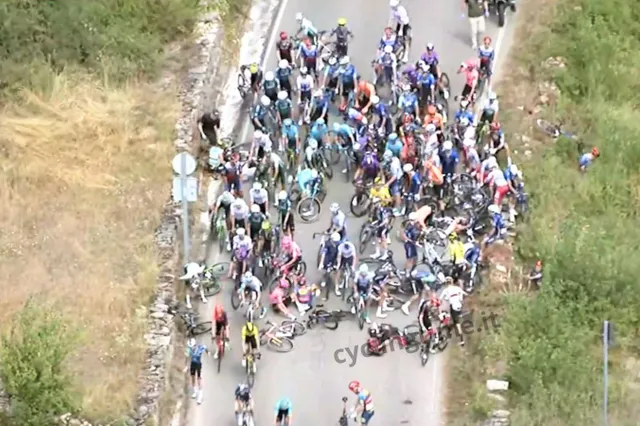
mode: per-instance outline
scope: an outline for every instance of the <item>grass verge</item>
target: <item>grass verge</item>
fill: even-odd
[[[640,378],[638,373],[640,314],[638,310],[640,271],[640,231],[637,224],[640,201],[638,162],[640,158],[637,83],[636,72],[640,59],[638,49],[640,22],[637,4],[629,0],[547,0],[522,6],[517,46],[505,68],[506,79],[497,88],[502,99],[503,121],[511,138],[511,146],[519,151],[531,151],[529,158],[521,157],[533,208],[528,221],[520,227],[516,246],[518,256],[525,264],[539,258],[545,262],[545,278],[542,290],[535,294],[499,292],[506,286],[493,283],[476,302],[482,309],[496,309],[502,317],[500,335],[473,340],[466,354],[454,354],[455,376],[470,389],[456,398],[467,403],[476,414],[483,414],[497,403],[484,392],[484,379],[503,378],[511,383],[507,404],[511,407],[513,425],[579,425],[599,423],[602,413],[602,359],[601,338],[602,320],[611,320],[617,327],[617,344],[610,354],[610,424],[625,425],[637,424],[640,399]],[[566,123],[565,128],[581,136],[584,147],[562,137],[556,144],[533,131],[533,122],[538,117]],[[602,155],[585,175],[578,172],[577,157],[597,145]],[[508,264],[512,279],[518,275],[516,266]]]

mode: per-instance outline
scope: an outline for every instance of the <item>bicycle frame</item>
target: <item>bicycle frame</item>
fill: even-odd
[[[265,333],[265,335],[272,339],[278,340],[281,338],[293,338],[294,336],[293,330],[293,326],[286,326],[284,327],[276,324],[268,320],[267,323],[270,327]]]

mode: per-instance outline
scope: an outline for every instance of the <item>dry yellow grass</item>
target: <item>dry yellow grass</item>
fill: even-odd
[[[92,418],[112,417],[128,410],[138,386],[136,379],[143,364],[146,347],[143,338],[147,318],[142,307],[148,304],[154,288],[156,273],[153,235],[169,193],[170,163],[174,150],[172,136],[178,106],[175,90],[159,91],[148,85],[139,83],[122,88],[115,88],[84,76],[61,75],[54,79],[49,94],[22,92],[22,102],[4,107],[0,112],[0,275],[0,324],[5,324],[32,294],[60,304],[68,318],[83,331],[82,345],[69,361],[86,415]]]

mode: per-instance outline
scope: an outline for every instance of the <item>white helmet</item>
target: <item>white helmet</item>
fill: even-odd
[[[303,75],[303,76],[308,74],[308,70],[306,66],[305,68],[304,66],[299,69],[300,74]]]
[[[497,205],[493,204],[492,204],[488,207],[488,211],[492,213],[496,214],[500,213],[500,209]]]
[[[493,156],[492,156],[487,159],[487,168],[492,169],[494,169],[498,167],[498,163],[496,158]]]
[[[409,173],[409,172],[413,171],[413,165],[410,163],[408,163],[403,165],[403,170],[405,173]]]
[[[418,216],[416,212],[411,212],[408,217],[409,220],[411,221],[415,221],[417,220]]]
[[[240,236],[244,236],[245,234],[245,229],[243,228],[238,228],[236,231],[236,235]]]
[[[318,141],[316,139],[312,138],[310,138],[309,141],[309,145],[313,150],[317,149],[318,145]]]
[[[233,204],[236,208],[239,208],[243,206],[244,205],[244,201],[241,199],[236,199]]]
[[[318,174],[317,170],[313,169],[311,172],[311,175],[313,179],[318,178],[319,174]]]
[[[264,135],[264,133],[260,130],[255,130],[254,133],[254,139],[259,139],[263,137]]]
[[[328,60],[328,64],[332,66],[334,66],[337,62],[337,58],[333,56],[331,56]]]
[[[278,199],[282,201],[286,200],[288,197],[288,196],[287,192],[283,190],[284,191],[280,191],[278,195]]]
[[[331,235],[330,237],[333,242],[339,242],[341,238],[340,234],[336,232],[332,234]]]
[[[393,155],[392,151],[386,149],[383,155],[383,160],[387,160],[386,161],[390,160],[393,156]]]
[[[390,45],[386,45],[383,50],[385,54],[389,54],[393,52],[393,47]]]
[[[348,56],[344,56],[340,59],[339,64],[341,65],[345,65],[349,64],[350,60]]]
[[[300,22],[301,21],[303,20],[303,16],[302,13],[298,12],[295,17],[296,21]]]
[[[358,272],[363,275],[368,273],[369,271],[367,264],[361,264],[358,269]]]
[[[262,183],[258,182],[254,182],[252,186],[252,189],[255,190],[261,190],[263,186],[262,187]]]
[[[395,8],[399,6],[399,0],[390,0],[389,4],[391,8]]]
[[[254,213],[258,213],[260,212],[260,208],[257,204],[253,204],[251,207],[251,212]]]
[[[284,59],[281,59],[279,62],[278,67],[281,69],[285,69],[289,67],[289,65],[288,60]]]
[[[497,94],[493,91],[488,94],[488,99],[492,101],[497,99]]]
[[[436,127],[433,123],[429,123],[428,125],[427,123],[426,129],[427,133],[431,134],[436,132]]]
[[[460,106],[462,109],[466,109],[469,104],[469,103],[470,102],[465,99],[460,102]]]
[[[243,281],[247,282],[253,279],[253,275],[251,271],[246,271],[243,276]]]
[[[372,105],[376,105],[380,102],[380,98],[376,95],[372,95],[370,99]]]
[[[278,99],[282,101],[286,100],[288,97],[288,93],[286,91],[282,90],[283,91],[278,92]]]
[[[331,213],[335,214],[336,213],[340,210],[340,208],[339,204],[334,202],[334,203],[331,204],[330,209]]]
[[[194,348],[196,345],[196,339],[194,338],[190,338],[188,341],[188,347],[190,348]]]
[[[448,140],[446,142],[445,140],[442,146],[442,147],[444,151],[448,151],[452,150],[453,146],[452,142]]]
[[[462,117],[460,120],[459,124],[464,127],[469,126],[470,122],[468,118],[466,117]]]
[[[434,44],[432,43],[427,43],[426,48],[428,50],[434,50]]]
[[[264,94],[261,98],[261,104],[266,107],[268,107],[270,105],[271,101],[269,97],[265,95]]]
[[[314,97],[322,97],[323,95],[323,93],[321,89],[319,89],[314,92]]]
[[[265,80],[267,81],[271,81],[275,79],[275,76],[273,72],[271,71],[267,71],[265,74]]]

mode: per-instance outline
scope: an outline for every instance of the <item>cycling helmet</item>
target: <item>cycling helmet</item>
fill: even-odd
[[[236,199],[233,204],[235,206],[233,207],[239,208],[244,206],[244,200],[240,199]]]
[[[284,277],[282,277],[279,281],[279,287],[286,290],[287,289],[290,287],[289,281]]]
[[[287,99],[288,97],[288,93],[285,91],[283,90],[278,92],[278,99],[281,101],[283,101]]]
[[[251,209],[251,213],[259,213],[260,211],[260,207],[256,204],[252,204]]]
[[[403,171],[406,173],[412,172],[413,170],[413,165],[411,163],[407,163],[403,165]]]
[[[368,274],[369,270],[367,264],[361,264],[358,269],[358,273],[361,275],[365,275]]]
[[[305,66],[301,67],[299,71],[300,73],[300,75],[305,76],[308,74],[308,70],[307,67],[303,67]]]
[[[339,212],[340,208],[339,204],[334,202],[334,203],[331,204],[330,209],[331,213],[335,214]]]
[[[386,45],[383,50],[383,51],[385,54],[389,54],[393,53],[393,47],[390,45]]]
[[[397,133],[393,132],[394,133],[389,134],[388,139],[388,141],[395,141],[399,138],[398,137]]]
[[[254,74],[258,72],[259,70],[259,65],[256,63],[252,63],[251,65],[250,63],[249,69],[250,73]]]
[[[298,12],[295,17],[296,21],[301,22],[304,18],[302,14],[303,13]]]
[[[349,390],[350,390],[353,392],[357,392],[360,388],[360,382],[356,381],[351,381],[348,386]],[[397,0],[391,0],[392,2],[395,1],[397,2]]]
[[[377,185],[382,185],[384,183],[382,177],[378,176],[379,177],[376,177],[374,181],[374,185],[379,186]]]
[[[452,142],[448,140],[443,142],[442,148],[444,151],[448,151],[452,150],[453,146]]]
[[[269,97],[265,95],[264,94],[261,98],[261,104],[266,107],[268,107],[269,106],[271,102]]]
[[[435,48],[433,43],[428,43],[426,46],[426,50],[429,51],[433,51],[434,49]]]
[[[271,71],[267,71],[265,74],[265,81],[273,81],[275,78],[275,76],[273,72]]]
[[[288,118],[284,120],[283,123],[284,126],[288,127],[293,125],[293,120],[290,118]]]
[[[469,103],[470,102],[465,99],[460,102],[460,105],[461,109],[465,110],[468,107]]]
[[[285,69],[289,67],[289,64],[287,60],[285,59],[281,59],[279,62],[278,67],[281,69]]]
[[[344,56],[339,60],[340,65],[345,65],[349,64],[350,60],[348,56]]]
[[[491,91],[488,95],[488,99],[491,101],[493,101],[497,99],[497,94],[495,92]]]
[[[318,126],[322,126],[325,125],[325,121],[324,118],[318,118],[315,122],[315,124],[320,125]]]
[[[347,21],[346,18],[339,18],[337,21],[337,25],[340,26],[345,26],[347,25]]]
[[[254,182],[252,188],[252,189],[258,191],[256,190],[261,190],[263,188],[262,183],[258,182]]]
[[[488,169],[493,169],[497,167],[498,167],[497,159],[494,157],[492,156],[487,159],[487,163],[486,164]]]
[[[488,207],[488,211],[494,214],[498,214],[501,212],[499,207],[497,205],[493,204]]]
[[[594,157],[598,157],[600,154],[599,150],[597,149],[599,148],[593,147],[591,152]]]
[[[411,212],[408,217],[409,220],[411,221],[415,221],[417,220],[418,216],[416,212]]]
[[[279,200],[282,201],[286,200],[288,197],[288,196],[287,192],[283,190],[279,192],[278,197]]]
[[[331,66],[333,66],[338,62],[336,57],[332,56],[328,59],[328,64]]]
[[[317,170],[313,169],[311,172],[311,177],[314,179],[318,178],[319,174],[318,174]]]
[[[458,238],[458,234],[455,232],[451,232],[449,235],[449,240],[452,241]]]
[[[384,154],[383,155],[383,160],[388,161],[392,159],[393,157],[393,153],[389,150],[385,150]]]
[[[196,345],[196,339],[194,338],[190,338],[187,343],[189,348],[194,348]]]
[[[245,235],[245,229],[243,228],[238,228],[236,231],[236,235],[241,237]]]
[[[466,117],[462,117],[459,122],[459,123],[462,127],[466,127],[470,125],[470,122],[468,118]]]
[[[254,135],[254,139],[259,139],[263,137],[264,135],[264,133],[260,130],[255,130]]]
[[[368,333],[371,338],[376,338],[378,334],[377,330],[373,328],[373,325],[369,328]]]
[[[315,150],[318,146],[318,141],[316,139],[310,138],[308,142],[309,142],[309,147],[310,147]]]
[[[247,271],[243,274],[242,278],[245,282],[253,279],[253,275],[251,271]]]
[[[280,39],[284,41],[285,40],[288,38],[288,34],[284,31],[281,31],[279,37],[280,35]]]
[[[380,98],[376,95],[372,95],[370,100],[372,105],[376,105],[380,102]]]
[[[410,92],[411,90],[411,85],[407,83],[403,83],[401,87],[404,92]]]
[[[284,236],[282,239],[281,244],[281,248],[285,250],[287,250],[291,248],[293,242],[290,236]]]
[[[435,106],[433,105],[428,105],[427,110],[427,114],[430,115],[435,115],[437,112],[437,110]]]
[[[330,237],[331,241],[338,243],[341,239],[341,237],[339,233],[336,232],[332,234],[331,235]]]
[[[497,131],[501,129],[501,126],[499,122],[492,122],[490,126],[490,130],[493,132]]]

